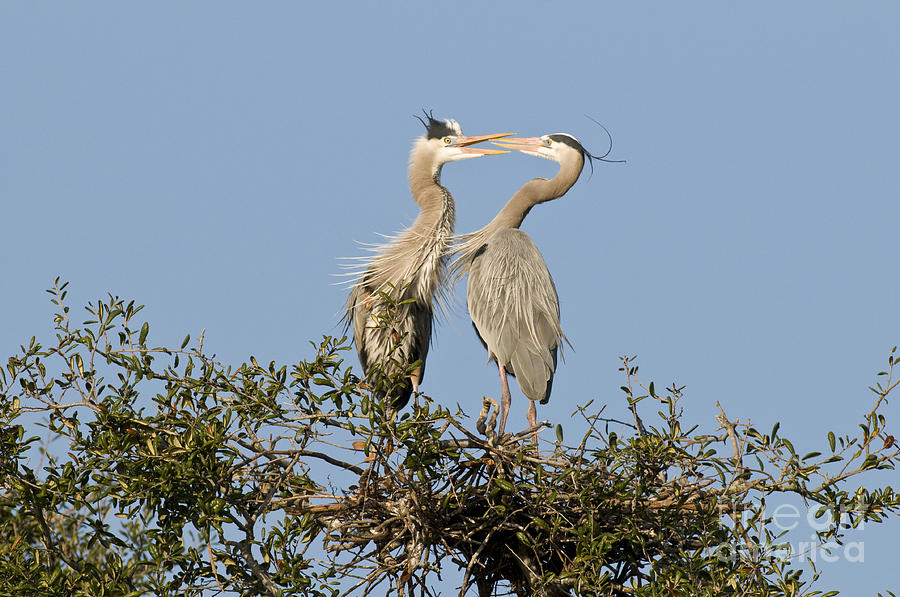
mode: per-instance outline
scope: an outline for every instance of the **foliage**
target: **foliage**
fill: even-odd
[[[528,431],[498,439],[492,430],[497,408],[486,398],[474,432],[464,426],[464,414],[437,405],[423,395],[400,414],[384,408],[342,362],[346,341],[325,337],[312,360],[287,367],[250,361],[235,368],[218,363],[188,336],[178,349],[150,345],[149,324],[138,319],[141,307],[114,297],[88,304],[89,319],[79,326],[70,320],[64,283],[49,291],[57,308],[55,341],[46,345],[33,338],[0,372],[0,595],[341,595],[380,591],[430,595],[441,572],[458,566],[463,572],[461,594],[476,586],[482,596],[507,587],[519,595],[822,595],[813,584],[820,573],[801,574],[801,554],[784,557],[783,538],[764,506],[775,495],[794,496],[832,515],[833,523],[818,533],[821,543],[838,541],[863,521],[880,522],[900,505],[892,487],[848,489],[850,480],[873,482],[870,471],[895,468],[900,454],[881,411],[896,384],[894,350],[857,435],[825,435],[821,451],[800,456],[776,426],[768,434],[719,414],[719,428],[707,433],[684,421],[682,388],[673,385],[662,392],[638,382],[634,358],[623,358],[624,391],[636,417],[633,424],[611,419],[589,404],[577,410],[588,431],[575,446],[564,445],[560,428],[554,445],[537,450]],[[646,428],[637,413],[649,403],[658,414]]]

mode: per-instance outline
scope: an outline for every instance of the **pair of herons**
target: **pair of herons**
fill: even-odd
[[[409,185],[420,212],[412,226],[377,248],[365,271],[352,284],[346,315],[366,378],[382,399],[389,400],[394,408],[402,408],[422,381],[432,332],[434,302],[446,288],[447,282],[468,273],[467,306],[478,336],[499,368],[502,390],[499,435],[503,436],[511,401],[507,374],[515,376],[529,403],[527,415],[530,426],[536,428],[535,401],[548,402],[560,346],[564,336],[561,328],[558,296],[548,268],[533,241],[519,228],[532,206],[563,196],[580,176],[586,158],[592,157],[573,136],[560,133],[531,138],[511,138],[509,133],[465,137],[455,120],[437,120],[428,112],[422,122],[427,132],[415,141],[410,155]],[[559,162],[560,168],[554,179],[535,178],[521,187],[488,225],[473,233],[454,237],[455,210],[453,197],[439,180],[444,163],[509,152],[472,146],[483,142],[505,138],[494,145]],[[448,271],[448,258],[456,255]]]

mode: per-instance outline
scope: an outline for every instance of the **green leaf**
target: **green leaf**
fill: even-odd
[[[549,524],[542,519],[537,517],[532,517],[532,521],[537,527],[546,532],[550,532],[551,528]]]
[[[563,428],[561,424],[557,424],[556,429],[556,436],[559,443],[563,443]]]
[[[139,344],[144,346],[149,330],[149,323],[145,321],[141,328],[139,336]]]
[[[516,488],[514,484],[504,479],[498,478],[494,480],[494,484],[499,487],[504,491],[508,493],[514,493]]]
[[[785,438],[781,440],[783,445],[790,451],[792,455],[795,454],[795,450],[791,442]]]
[[[829,430],[828,435],[828,440],[831,451],[834,452],[835,450],[835,434]]]

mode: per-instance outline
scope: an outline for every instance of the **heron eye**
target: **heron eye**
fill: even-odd
[[[547,146],[553,145],[552,144],[552,140],[548,138],[546,141]]]
[[[448,136],[443,138],[443,142],[447,145],[451,144],[452,140],[451,137]]]

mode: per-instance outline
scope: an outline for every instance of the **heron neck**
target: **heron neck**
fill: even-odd
[[[416,233],[425,235],[429,233],[444,234],[448,235],[452,234],[455,222],[455,207],[453,198],[449,191],[440,184],[441,165],[434,169],[413,159],[409,168],[409,183],[412,196],[420,208],[420,212],[411,228]]]
[[[507,228],[519,228],[532,207],[538,204],[562,197],[574,184],[578,178],[584,163],[582,158],[568,162],[562,163],[556,176],[552,179],[536,178],[523,185],[511,198],[484,230],[491,234]]]
[[[519,228],[531,208],[538,204],[558,198],[565,194],[577,181],[584,163],[583,157],[570,162],[561,163],[559,172],[553,179],[537,178],[526,183],[517,191],[489,224],[474,232],[462,236],[456,248],[457,257],[451,267],[451,275],[456,281],[469,270],[475,256],[494,234],[503,230]]]

